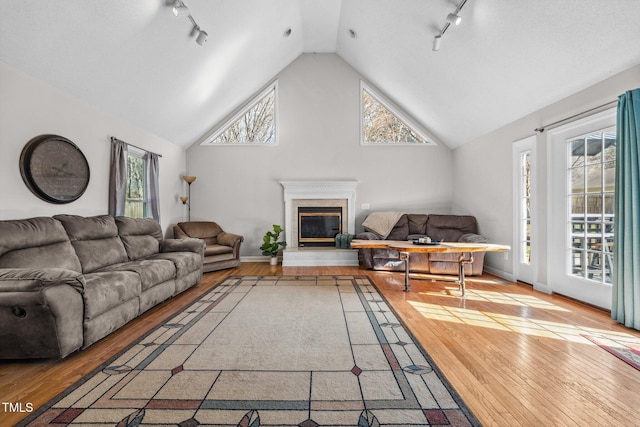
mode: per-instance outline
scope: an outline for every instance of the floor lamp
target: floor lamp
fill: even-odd
[[[190,190],[191,184],[198,178],[195,176],[182,176],[183,180],[188,183],[188,195],[186,196],[180,196],[180,200],[182,201],[183,205],[187,205],[188,209],[188,222],[190,222]]]

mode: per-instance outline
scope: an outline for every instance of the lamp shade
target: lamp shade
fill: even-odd
[[[189,184],[193,183],[198,178],[195,176],[183,176],[183,180]]]

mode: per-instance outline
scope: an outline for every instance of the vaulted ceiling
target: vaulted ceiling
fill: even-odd
[[[431,51],[433,38],[445,24],[445,18],[463,0],[184,0],[197,24],[208,33],[208,41],[200,47],[191,36],[192,24],[186,17],[174,17],[171,10],[172,0],[0,0],[0,60],[186,148],[193,143],[304,52],[334,52],[452,149],[635,65],[640,64],[640,0],[469,0],[461,11],[462,23],[447,29],[438,52]]]

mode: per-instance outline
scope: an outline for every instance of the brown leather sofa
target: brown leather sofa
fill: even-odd
[[[484,237],[478,234],[477,220],[472,216],[428,214],[403,214],[388,235],[385,240],[413,240],[422,237],[429,237],[434,241],[479,243],[488,241]],[[410,253],[410,271],[434,274],[458,274],[458,253]],[[388,249],[360,249],[360,255],[364,266],[368,269],[390,271],[404,271],[404,263],[400,258],[399,251]],[[482,275],[485,252],[477,252],[473,254],[474,260],[473,264],[465,264],[465,275]],[[381,240],[381,236],[365,229],[364,233],[357,234],[356,239]]]
[[[178,239],[191,238],[197,238],[203,240],[206,244],[204,252],[203,271],[208,272],[240,266],[240,246],[244,239],[243,236],[235,234],[224,232],[220,226],[215,222],[201,221],[193,221],[191,222],[181,222],[174,226],[174,238]]]
[[[163,239],[160,225],[152,219],[115,218],[107,215],[84,217],[71,215],[0,221],[0,359],[49,358],[62,358],[101,339],[149,309],[196,284],[202,276],[202,259],[203,243],[196,239],[183,240]]]

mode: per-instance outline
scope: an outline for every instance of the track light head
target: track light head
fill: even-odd
[[[190,13],[189,10],[182,0],[176,0],[172,7],[173,14],[177,17],[181,16],[185,16],[189,19],[193,26],[189,37],[196,37],[196,42],[202,46],[207,40],[208,33],[202,30],[198,25]]]
[[[464,7],[468,0],[462,0],[462,1],[453,13],[449,13],[446,18],[446,22],[438,34],[434,37],[432,50],[437,51],[440,49],[441,39],[445,32],[449,29],[451,25],[458,25],[462,22],[462,18],[459,14],[463,7]]]
[[[185,6],[176,4],[172,9],[173,13],[176,17],[186,16],[189,15],[189,11],[187,7]]]
[[[446,19],[450,24],[458,25],[460,24],[462,19],[461,16],[458,15],[454,13],[449,13]]]
[[[207,41],[207,37],[208,35],[205,31],[201,30],[200,30],[196,40],[197,43],[202,46]]]
[[[442,35],[440,34],[434,37],[432,49],[433,51],[437,51],[440,50],[440,47]]]

